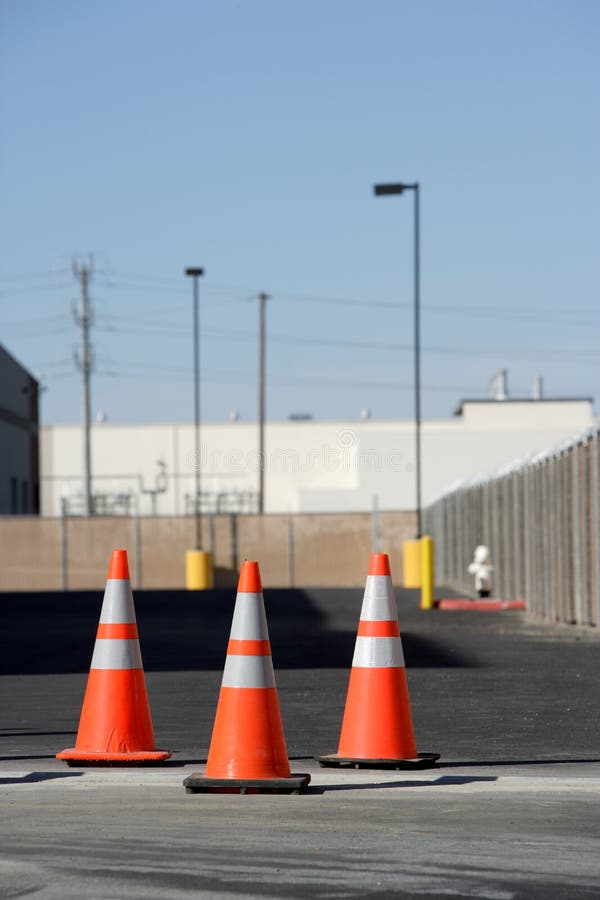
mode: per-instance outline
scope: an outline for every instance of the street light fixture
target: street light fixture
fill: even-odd
[[[201,483],[200,478],[200,383],[199,324],[199,291],[198,280],[204,273],[204,268],[190,267],[185,269],[185,275],[193,278],[193,328],[194,350],[194,445],[195,451],[194,455],[195,467],[195,500],[194,504],[195,516],[195,548],[198,552],[201,548],[201,525],[200,492]]]
[[[374,195],[379,196],[402,194],[407,191],[413,191],[414,195],[414,385],[415,459],[416,503],[417,531],[416,538],[420,539],[422,535],[421,494],[421,398],[420,375],[420,217],[419,182],[413,183],[387,183],[374,185]]]

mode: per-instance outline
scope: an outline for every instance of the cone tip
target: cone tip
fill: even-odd
[[[129,580],[130,577],[129,572],[127,551],[123,549],[114,549],[112,552],[108,572],[108,579],[114,579]]]
[[[238,592],[245,593],[258,593],[262,592],[262,586],[259,566],[258,562],[245,560],[242,565],[238,585]]]
[[[384,553],[373,553],[370,558],[370,562],[368,575],[390,576],[391,574],[388,555]]]

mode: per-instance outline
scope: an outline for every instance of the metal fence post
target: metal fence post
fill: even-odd
[[[592,453],[591,460],[592,474],[591,478],[592,496],[592,507],[591,514],[593,534],[592,540],[594,565],[593,592],[593,622],[596,626],[600,626],[600,498],[599,494],[600,488],[599,467],[600,463],[599,454],[599,436],[598,429],[595,429],[592,438]]]
[[[140,505],[140,499],[137,495],[133,520],[134,528],[134,535],[135,557],[136,563],[135,567],[136,577],[136,589],[140,590],[142,587],[142,549],[141,528]]]
[[[378,495],[373,493],[372,500],[372,512],[371,519],[372,541],[372,553],[380,553],[381,542],[378,506]]]
[[[561,536],[560,527],[561,511],[558,500],[556,469],[558,465],[554,454],[549,461],[549,488],[550,508],[550,552],[551,558],[549,562],[551,569],[550,602],[550,613],[555,621],[558,617],[558,612],[560,599],[559,590],[560,579],[559,574],[560,563],[559,558],[559,548]]]
[[[564,467],[562,454],[559,452],[555,458],[556,480],[557,529],[557,593],[556,614],[557,618],[564,618],[564,609],[566,590],[565,567],[565,556],[564,549],[566,533],[565,519],[566,507],[564,484]]]
[[[66,497],[61,498],[61,587],[62,591],[68,591],[68,528],[67,505]]]
[[[579,481],[580,475],[579,446],[575,444],[572,451],[572,476],[573,498],[573,544],[574,578],[575,620],[579,625],[582,621],[582,583],[581,560],[581,522],[580,489]]]
[[[523,473],[524,485],[524,504],[525,508],[524,525],[525,570],[525,597],[527,605],[530,611],[533,609],[533,575],[532,542],[531,530],[532,518],[531,469],[529,466]]]
[[[513,594],[515,598],[520,598],[521,585],[520,580],[521,551],[520,544],[520,502],[518,476],[517,471],[512,471],[510,478],[510,485],[512,496],[512,504],[513,510],[512,521],[513,537],[512,544],[513,566]]]
[[[216,553],[216,544],[215,521],[215,514],[213,511],[209,516],[209,547],[214,566],[214,564]]]
[[[513,520],[510,507],[510,475],[508,474],[502,477],[500,485],[502,500],[503,562],[504,580],[504,596],[512,597],[514,593],[513,580],[514,582],[514,559],[511,550],[512,546],[511,535],[511,524]]]
[[[580,475],[580,500],[582,508],[582,613],[581,624],[589,625],[592,621],[592,570],[591,547],[591,511],[592,507],[591,498],[591,443],[587,435],[581,443],[580,451],[582,458],[582,463]]]
[[[294,529],[293,517],[289,513],[287,523],[287,555],[288,577],[288,585],[290,588],[295,586],[295,552]]]

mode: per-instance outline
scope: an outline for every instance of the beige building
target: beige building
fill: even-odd
[[[192,424],[148,424],[128,425],[97,423],[92,428],[92,490],[97,514],[184,515],[194,511],[195,467],[200,462],[202,512],[251,512],[256,509],[259,478],[257,424],[238,422],[200,425],[200,461],[195,458]],[[271,422],[265,425],[265,513],[368,512],[376,502],[380,510],[409,510],[415,508],[415,430],[413,421],[367,421],[297,421]],[[422,422],[422,498],[424,504],[452,483],[493,469],[558,444],[594,424],[591,399],[506,399],[463,401],[452,418]],[[45,517],[82,512],[83,440],[81,426],[45,426],[41,432],[41,511]]]

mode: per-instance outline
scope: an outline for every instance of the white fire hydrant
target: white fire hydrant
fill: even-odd
[[[490,597],[492,587],[492,575],[493,567],[490,560],[490,552],[488,547],[484,545],[480,545],[475,549],[474,556],[474,560],[468,565],[468,572],[475,576],[475,590],[480,598]]]

